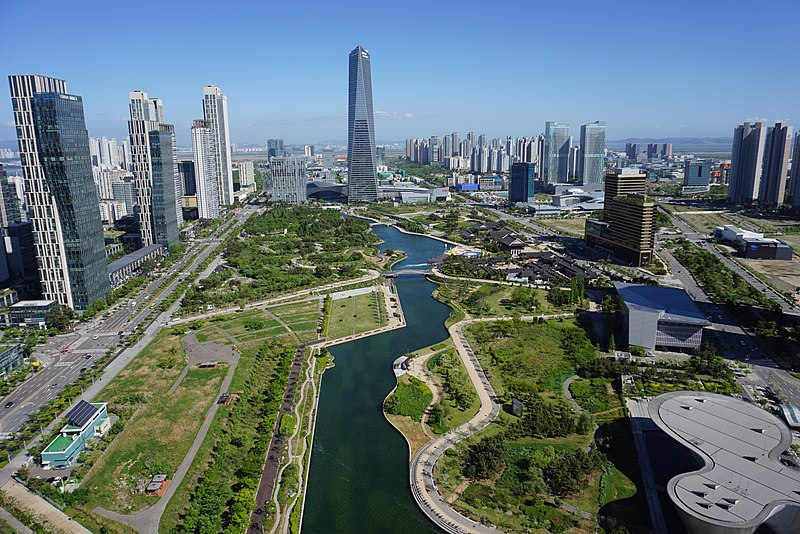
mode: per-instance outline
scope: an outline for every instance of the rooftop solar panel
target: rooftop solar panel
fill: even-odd
[[[70,424],[77,427],[81,427],[92,418],[92,416],[99,410],[95,406],[81,399],[76,407],[69,412],[66,417]]]

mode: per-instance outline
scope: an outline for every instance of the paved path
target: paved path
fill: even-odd
[[[82,534],[91,534],[91,532],[37,495],[29,491],[22,485],[13,480],[9,480],[2,488],[5,493],[18,501],[19,505],[35,515],[40,516],[49,524],[44,527],[55,528],[67,533]]]
[[[578,375],[573,375],[564,382],[562,386],[562,392],[564,396],[576,412],[580,413],[584,410],[580,406],[573,398],[570,389],[570,385],[576,380],[580,378]]]
[[[15,532],[25,534],[33,534],[33,531],[19,521],[7,511],[0,507],[0,519],[5,521],[13,528]]]
[[[206,413],[204,420],[190,448],[159,501],[151,507],[131,515],[126,515],[113,512],[97,507],[94,511],[112,519],[129,525],[138,531],[145,534],[158,532],[160,520],[167,505],[186,475],[195,457],[205,438],[219,407],[215,398],[213,403]],[[227,391],[232,380],[238,361],[237,357],[230,365],[229,369],[220,387],[219,394]]]

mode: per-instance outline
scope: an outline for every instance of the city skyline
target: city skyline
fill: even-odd
[[[125,130],[126,94],[140,87],[162,96],[174,123],[179,146],[190,146],[191,120],[198,118],[192,101],[198,86],[217,84],[229,98],[232,143],[262,145],[267,137],[282,138],[291,143],[346,139],[346,111],[343,105],[343,53],[360,41],[378,60],[374,75],[377,140],[400,140],[422,132],[485,129],[491,137],[538,134],[545,119],[576,125],[599,118],[609,121],[608,140],[630,137],[728,136],[731,125],[749,121],[800,123],[800,116],[791,99],[800,84],[800,75],[784,66],[790,58],[791,26],[799,7],[788,2],[772,3],[769,10],[753,10],[742,4],[726,4],[726,9],[683,3],[663,7],[626,2],[615,9],[582,1],[570,15],[570,30],[565,38],[560,25],[536,24],[537,40],[529,41],[514,32],[503,33],[501,42],[473,42],[460,29],[473,14],[467,5],[444,2],[432,5],[429,15],[442,23],[418,28],[420,38],[408,42],[386,28],[390,13],[354,8],[355,20],[331,6],[311,2],[308,37],[296,43],[287,29],[276,27],[267,40],[256,30],[263,7],[254,4],[219,14],[219,23],[238,28],[221,48],[196,58],[184,52],[195,19],[202,19],[204,10],[159,5],[159,12],[170,29],[167,39],[175,46],[175,61],[157,65],[124,52],[135,30],[120,22],[118,8],[95,9],[91,18],[81,10],[68,10],[56,3],[7,6],[8,21],[33,18],[33,8],[52,11],[41,30],[60,36],[64,28],[93,35],[94,49],[66,41],[64,53],[55,58],[45,50],[46,43],[33,42],[0,60],[4,74],[42,73],[69,79],[77,93],[84,95],[89,135],[123,138]],[[470,62],[490,64],[492,72],[508,72],[501,77],[441,76],[441,68],[470,66],[442,54],[440,61],[418,61],[429,53],[429,42],[448,47],[453,38],[471,51]],[[612,39],[597,40],[585,29],[604,26],[610,30],[645,27],[661,38],[623,47]],[[557,5],[513,5],[515,15],[540,21],[555,20]],[[251,58],[290,42],[292,54],[271,54],[269,70],[248,69]],[[780,78],[783,83],[723,84],[731,72],[754,70],[759,81]],[[746,42],[724,37],[770,26],[771,43]],[[7,104],[0,108],[0,140],[14,140],[11,111]],[[705,40],[701,56],[691,37],[706,32],[712,19],[719,38]],[[559,35],[559,53],[537,57],[540,43],[549,42]],[[135,29],[138,38],[165,38],[161,28]],[[283,5],[269,7],[271,17],[289,16],[292,9]],[[339,26],[358,29],[332,34],[322,29]],[[536,68],[520,69],[520,59],[527,57]],[[579,53],[590,43],[595,47],[591,56]],[[277,84],[269,73],[282,72]],[[578,83],[593,78],[603,83]],[[7,87],[0,100],[8,102]]]

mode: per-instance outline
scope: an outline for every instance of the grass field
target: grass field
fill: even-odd
[[[394,415],[404,416],[408,416],[416,422],[420,422],[425,410],[432,400],[433,395],[427,385],[418,379],[406,374],[398,377],[397,389],[386,399],[384,407],[387,412]]]
[[[375,329],[387,325],[388,321],[382,295],[376,291],[364,294],[349,297],[332,301],[331,308],[331,315],[326,338],[331,339],[336,339]]]
[[[220,316],[204,322],[203,326],[195,333],[201,342],[208,341],[247,348],[257,346],[267,340],[278,336],[295,334],[303,341],[309,341],[317,338],[316,329],[318,320],[320,316],[318,300],[302,301],[302,302],[270,307],[265,310],[259,309],[252,309]]]
[[[699,233],[710,234],[717,227],[732,224],[731,220],[723,214],[724,212],[718,213],[699,213],[695,214],[685,213],[678,215],[678,217],[685,219],[687,223]]]
[[[95,400],[109,403],[112,414],[120,408],[135,406],[139,409],[84,480],[82,487],[88,489],[90,498],[89,509],[98,506],[123,513],[130,513],[153,504],[158,499],[132,493],[137,480],[159,473],[166,473],[171,476],[185,456],[201,424],[206,411],[216,399],[220,384],[227,370],[227,365],[211,370],[191,369],[173,394],[166,394],[184,366],[183,353],[179,337],[163,332],[102,391]]]
[[[586,217],[573,217],[571,218],[548,218],[536,219],[536,223],[540,224],[567,235],[578,237],[583,237],[584,235]]]

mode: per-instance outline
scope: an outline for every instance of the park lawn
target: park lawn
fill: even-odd
[[[196,368],[190,370],[172,395],[166,395],[167,388],[153,392],[153,396],[137,412],[83,481],[82,487],[88,489],[90,501],[89,509],[98,506],[122,513],[132,513],[155,503],[157,499],[143,495],[137,495],[132,492],[138,478],[146,478],[158,473],[167,473],[170,478],[184,458],[198,431],[207,410],[216,400],[220,384],[229,367],[225,365],[218,368],[207,370]]]
[[[433,355],[427,361],[427,369],[435,376],[437,381],[441,386],[442,394],[440,400],[430,412],[428,422],[431,430],[438,435],[469,421],[476,414],[480,407],[480,400],[475,392],[474,387],[458,354],[454,349],[449,349]]]
[[[397,378],[397,387],[387,398],[384,403],[384,410],[390,414],[402,416],[408,416],[416,422],[421,422],[422,416],[433,399],[433,394],[425,383],[414,377],[404,374]]]
[[[296,323],[315,321],[320,318],[320,312],[316,311],[303,313],[289,315],[281,317],[283,321],[291,326]]]
[[[294,332],[303,331],[312,331],[316,332],[317,324],[317,320],[313,321],[296,323],[289,324],[290,329]]]
[[[496,393],[501,397],[516,383],[534,382],[540,385],[542,389],[559,390],[561,382],[573,372],[573,367],[566,359],[561,344],[561,337],[559,330],[576,326],[573,320],[561,321],[550,321],[543,325],[521,322],[517,333],[499,338],[495,335],[495,323],[474,323],[464,330],[468,340],[492,382]]]
[[[498,291],[486,297],[484,301],[490,308],[490,312],[482,315],[491,316],[507,316],[511,314],[528,315],[553,313],[555,309],[551,303],[545,299],[549,291],[537,288],[531,288],[537,295],[539,302],[539,306],[534,310],[527,310],[514,305],[511,301],[512,287],[505,286]]]
[[[306,313],[318,310],[319,304],[317,299],[288,304],[284,304],[267,307],[268,311],[283,319],[289,316],[302,313]]]
[[[164,393],[172,386],[184,367],[185,355],[181,341],[181,336],[172,335],[170,328],[161,331],[145,349],[137,356],[112,380],[101,391],[93,401],[98,402],[107,402],[112,413],[121,406],[136,405],[152,397]]]
[[[226,419],[237,401],[235,400],[230,404],[219,408],[204,440],[193,461],[189,470],[190,474],[199,474],[205,472],[212,460],[214,446],[219,440],[220,435],[227,426]],[[159,531],[170,532],[181,521],[180,517],[188,507],[192,493],[197,484],[198,476],[186,476],[168,503],[160,523]],[[228,391],[238,395],[243,389],[245,383],[255,370],[257,348],[245,348],[240,351],[240,357]],[[266,377],[270,377],[275,366],[275,361],[267,360],[265,365],[261,366],[258,371]]]
[[[244,343],[254,341],[263,340],[287,333],[287,330],[281,325],[276,326],[276,327],[266,330],[244,334],[236,337],[237,341]]]
[[[364,294],[352,296],[332,301],[331,306],[331,316],[329,321],[327,339],[336,339],[376,329],[388,323],[383,297],[376,292],[371,292]]]

